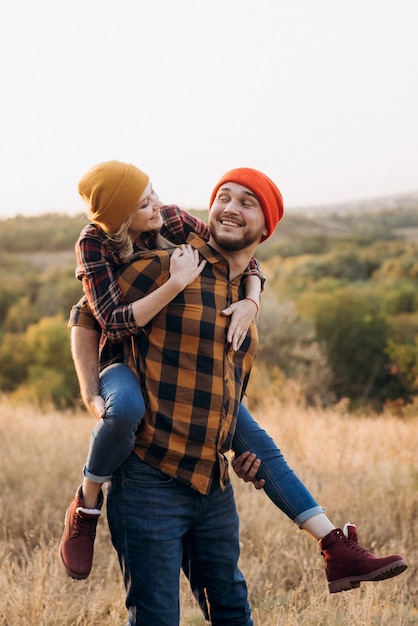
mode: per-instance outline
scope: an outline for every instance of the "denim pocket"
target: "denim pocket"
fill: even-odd
[[[123,464],[123,481],[127,484],[134,484],[142,485],[146,484],[150,486],[155,485],[162,485],[172,483],[173,479],[169,476],[163,473],[158,469],[152,467],[143,461],[133,452]]]

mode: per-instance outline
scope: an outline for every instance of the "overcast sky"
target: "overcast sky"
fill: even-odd
[[[0,217],[56,211],[72,213],[84,210],[76,190],[79,177],[95,163],[113,158],[132,162],[148,173],[162,200],[189,208],[206,208],[211,189],[224,171],[237,166],[254,166],[271,176],[281,189],[288,209],[418,191],[418,0],[122,0],[15,0],[3,4],[0,22],[1,127],[0,132]]]

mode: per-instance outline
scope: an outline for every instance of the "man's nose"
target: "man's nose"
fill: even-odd
[[[237,206],[235,201],[233,200],[235,199],[231,199],[226,205],[224,208],[224,212],[236,212],[237,210]]]

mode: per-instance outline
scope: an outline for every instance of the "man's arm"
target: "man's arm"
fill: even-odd
[[[100,394],[99,365],[99,334],[96,330],[82,326],[72,326],[71,331],[71,350],[75,368],[79,383],[82,400],[86,407],[97,419],[101,419],[105,413],[105,406],[104,401]]]

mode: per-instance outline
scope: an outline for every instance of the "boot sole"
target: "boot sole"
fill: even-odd
[[[398,560],[391,564],[374,571],[367,574],[348,577],[334,581],[328,582],[329,592],[334,593],[359,588],[361,582],[374,581],[381,581],[399,575],[407,569],[407,563],[403,560]]]

